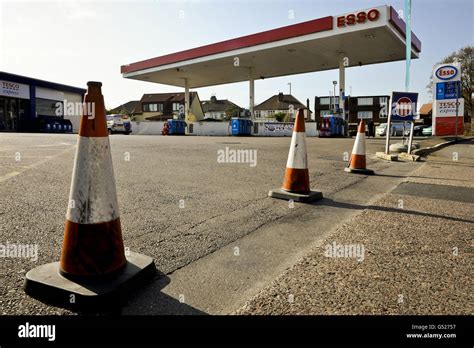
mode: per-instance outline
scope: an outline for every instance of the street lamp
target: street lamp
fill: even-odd
[[[334,114],[335,114],[337,110],[336,107],[336,89],[337,81],[333,81],[334,93]]]

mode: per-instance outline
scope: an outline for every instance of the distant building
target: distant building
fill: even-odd
[[[344,104],[346,113],[348,110],[348,117],[349,129],[355,129],[360,119],[364,119],[366,121],[371,120],[376,125],[387,122],[389,111],[389,103],[390,97],[387,95],[379,95],[377,96],[353,96],[347,97]],[[324,116],[331,115],[334,113],[334,102],[338,107],[339,103],[339,96],[322,96],[320,97],[315,97],[315,118],[316,122],[321,122]]]
[[[423,120],[423,124],[427,125],[431,125],[432,123],[432,103],[427,103],[422,105],[419,111],[421,121],[422,120]]]
[[[159,121],[182,117],[184,116],[185,93],[181,92],[182,93],[164,93],[144,94],[139,102],[139,107],[134,108],[135,113],[134,120],[137,121]],[[199,97],[197,92],[190,92],[190,100],[189,105],[190,120],[200,120],[204,118],[204,115]],[[122,105],[132,105],[133,101],[132,101]],[[120,109],[118,107],[112,110]]]
[[[23,132],[34,132],[39,131],[44,124],[56,120],[62,124],[63,120],[70,120],[73,127],[73,131],[77,131],[79,127],[81,110],[85,89],[48,81],[33,78],[0,71],[0,131]]]
[[[130,101],[115,108],[108,111],[111,114],[126,114],[130,116],[135,116],[133,115],[141,114],[141,107],[140,100],[136,100],[134,101]]]
[[[202,107],[204,114],[204,118],[206,119],[210,118],[218,120],[224,120],[227,111],[235,110],[235,115],[232,116],[238,116],[244,109],[229,100],[225,99],[218,100],[215,96],[211,96],[210,100],[206,100],[202,101]]]
[[[297,109],[303,109],[306,121],[311,119],[311,111],[303,104],[293,96],[288,94],[279,93],[279,94],[273,96],[261,103],[254,107],[255,120],[258,121],[275,120],[275,114],[279,113],[283,113],[289,116],[290,121],[295,119]]]

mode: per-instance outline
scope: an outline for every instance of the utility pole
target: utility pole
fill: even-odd
[[[456,81],[456,114],[455,123],[456,121],[455,128],[455,140],[457,143],[458,139],[458,125],[459,107],[459,103],[460,87],[460,80],[459,83]]]

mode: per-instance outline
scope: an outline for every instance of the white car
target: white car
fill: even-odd
[[[106,116],[107,120],[107,126],[109,134],[118,133],[129,134],[132,132],[131,127],[131,123],[130,119],[128,115],[119,114],[116,114],[112,115],[108,115]]]
[[[402,136],[403,134],[403,124],[399,123],[392,123],[391,126],[391,136]],[[386,136],[387,127],[387,123],[381,123],[376,129],[376,136]]]

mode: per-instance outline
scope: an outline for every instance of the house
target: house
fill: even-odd
[[[185,93],[181,92],[182,93],[164,93],[144,94],[139,102],[141,112],[134,117],[134,121],[159,121],[177,118],[184,117]],[[189,114],[188,119],[191,121],[195,121],[203,119],[204,115],[200,100],[197,92],[190,92],[189,95],[190,99]]]
[[[423,124],[427,125],[431,125],[432,123],[432,103],[427,103],[422,105],[419,111],[420,119],[423,120]]]
[[[215,96],[211,96],[210,100],[206,100],[202,101],[202,107],[204,114],[204,119],[210,119],[210,118],[218,120],[223,120],[226,116],[226,112],[230,112],[233,111],[231,117],[238,117],[243,110],[244,109],[229,100],[225,99],[218,100]]]
[[[140,101],[138,100],[134,100],[128,102],[108,111],[109,114],[125,114],[130,116],[134,116],[138,114],[141,114],[141,108]]]
[[[356,127],[360,119],[364,119],[366,122],[370,120],[376,125],[387,122],[389,111],[389,103],[390,97],[387,95],[379,95],[375,96],[349,96],[345,99],[344,106],[346,113],[346,119],[348,122],[349,130],[358,128]],[[315,118],[316,122],[321,122],[325,116],[332,115],[334,114],[334,103],[339,107],[339,96],[322,96],[320,97],[315,97]]]
[[[273,96],[258,105],[254,107],[254,112],[255,120],[258,121],[276,120],[274,115],[280,113],[285,113],[287,120],[295,120],[296,112],[299,108],[304,109],[305,120],[311,120],[311,112],[308,107],[303,104],[293,96],[288,94],[279,93],[279,94]]]

